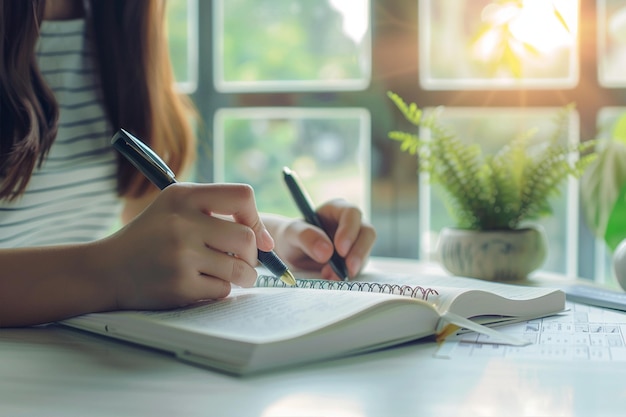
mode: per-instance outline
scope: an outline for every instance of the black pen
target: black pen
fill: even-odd
[[[155,152],[140,140],[125,130],[121,128],[113,137],[111,141],[112,145],[155,185],[161,190],[172,184],[177,182],[173,172]],[[285,264],[273,251],[267,252],[258,250],[258,260],[269,270],[283,281],[286,285],[296,285],[296,281],[293,275]]]
[[[325,231],[325,230],[318,216],[313,207],[312,201],[302,186],[295,172],[287,167],[283,167],[283,178],[295,202],[307,223],[314,225]],[[333,254],[329,262],[332,268],[342,281],[348,280],[348,274],[347,267],[343,258],[334,250]],[[332,241],[332,236],[329,236]]]

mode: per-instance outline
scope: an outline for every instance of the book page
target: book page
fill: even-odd
[[[505,315],[526,317],[552,313],[563,310],[564,304],[564,294],[550,288],[534,287],[492,282],[483,280],[462,277],[426,274],[413,275],[393,273],[368,272],[362,274],[357,278],[346,282],[328,281],[317,279],[298,279],[298,286],[306,288],[318,288],[330,290],[359,291],[402,295],[424,300],[434,305],[441,314],[451,311],[464,317],[489,316]],[[261,287],[287,287],[279,279],[272,276],[260,275],[256,284]]]
[[[387,273],[379,271],[366,271],[348,282],[363,282],[396,285],[405,285],[415,287],[422,287],[430,300],[430,290],[435,290],[444,299],[452,299],[461,292],[468,290],[481,290],[496,294],[509,299],[520,300],[532,299],[551,292],[555,289],[502,283],[458,276],[429,273],[417,274]],[[296,278],[306,280],[319,280],[319,275],[303,272],[298,272]],[[262,270],[260,276],[269,272]]]
[[[357,314],[379,304],[394,300],[381,294],[365,293],[357,294],[339,291],[285,289],[253,288],[247,289],[233,288],[231,295],[225,299],[209,302],[194,306],[170,311],[124,313],[142,316],[149,319],[202,333],[214,334],[221,337],[254,342],[264,342],[292,338],[327,326]],[[409,301],[402,297],[397,297],[404,301]]]
[[[358,281],[374,281],[386,283],[396,283],[400,282],[410,285],[418,285],[435,290],[437,295],[429,296],[428,301],[434,303],[441,313],[449,310],[465,317],[471,317],[479,315],[492,315],[533,316],[560,311],[564,306],[564,295],[553,288],[535,287],[501,283],[465,277],[422,274],[418,276],[399,274],[367,273],[359,277]]]
[[[453,276],[430,275],[424,274],[417,275],[403,274],[385,274],[377,272],[375,273],[364,273],[357,278],[357,281],[362,281],[414,285],[435,289],[442,295],[448,294],[453,296],[461,291],[469,289],[474,290],[481,290],[496,294],[509,299],[522,300],[535,298],[553,291],[553,289],[517,285],[501,283],[477,279]]]

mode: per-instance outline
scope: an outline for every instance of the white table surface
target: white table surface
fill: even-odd
[[[438,346],[432,342],[418,342],[378,352],[249,377],[234,377],[183,363],[159,352],[61,327],[48,326],[40,328],[0,330],[0,416],[326,416],[348,417],[375,416],[622,416],[626,415],[626,362],[561,362],[518,360],[499,358],[446,359],[432,358]],[[403,273],[422,270],[423,266],[411,261],[374,259],[372,268],[396,269]]]

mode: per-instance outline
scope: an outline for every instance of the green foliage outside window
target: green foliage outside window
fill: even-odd
[[[187,0],[169,0],[166,2],[167,8],[167,24],[169,52],[175,75],[176,81],[181,82],[188,81],[188,36],[188,4]]]
[[[225,81],[257,81],[272,80],[285,81],[341,79],[361,78],[359,50],[353,41],[344,34],[342,26],[342,15],[335,10],[325,1],[257,0],[228,0],[223,2],[224,11],[223,56]]]

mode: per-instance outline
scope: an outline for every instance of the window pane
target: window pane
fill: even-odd
[[[191,93],[195,91],[197,87],[197,41],[198,35],[196,21],[197,23],[197,0],[167,0],[166,5],[167,28],[168,34],[169,50],[174,70],[177,86],[181,92],[187,93]]]
[[[220,182],[237,182],[251,184],[254,188],[259,210],[294,217],[301,217],[282,179],[282,167],[287,166],[296,171],[314,202],[318,204],[333,198],[343,198],[359,206],[369,218],[370,162],[369,113],[363,109],[260,108],[240,108],[236,109],[222,109],[216,114],[214,147],[215,151],[215,181]]]
[[[626,74],[624,70],[626,63],[626,5],[623,0],[598,0],[597,23],[598,21],[598,75],[600,84],[610,87],[621,87],[626,86]]]
[[[370,7],[369,0],[215,0],[215,48],[215,85],[217,90],[223,92],[246,91],[304,91],[317,89],[336,90],[364,89],[369,85],[371,70]]]
[[[515,137],[532,129],[537,129],[532,141],[539,143],[547,141],[555,131],[555,119],[560,109],[528,109],[482,108],[478,109],[468,108],[446,108],[440,116],[440,121],[449,131],[468,143],[480,141],[484,154],[493,154]],[[552,198],[551,203],[553,214],[533,222],[542,225],[548,238],[548,256],[542,268],[547,271],[576,275],[577,270],[578,208],[578,194],[577,181],[571,178],[561,186],[560,195]],[[426,176],[420,176],[420,203],[421,257],[425,259],[436,259],[435,250],[439,232],[444,227],[455,226],[440,195],[442,191],[436,186],[429,186]],[[571,127],[565,140],[572,142],[578,141],[578,132]],[[577,126],[577,123],[570,123],[570,126]]]
[[[574,87],[578,81],[577,42],[579,5],[577,0],[420,0],[419,18],[420,40],[420,83],[426,89],[518,88],[522,87],[545,88]]]

